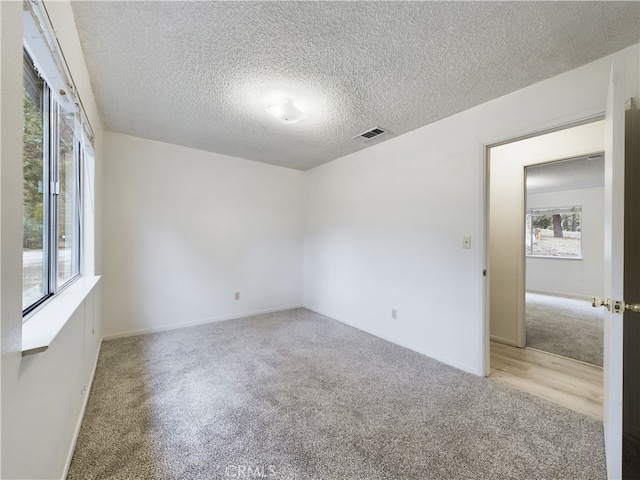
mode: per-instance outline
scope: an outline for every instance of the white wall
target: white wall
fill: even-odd
[[[521,347],[525,346],[524,298],[525,294],[525,235],[524,231],[525,193],[525,167],[551,161],[602,152],[604,148],[604,121],[598,121],[491,148],[489,156],[490,168],[489,220],[490,256],[489,262],[490,282],[490,332],[492,340]]]
[[[105,167],[104,279],[104,329],[106,335],[153,330],[286,308],[302,305],[302,249],[304,204],[304,176],[303,172],[113,133],[107,133],[104,152],[109,160]],[[234,292],[240,292],[240,301],[234,301]]]
[[[103,311],[106,315],[105,333],[116,334],[239,315],[296,305],[303,300],[301,281],[303,277],[305,305],[474,373],[482,374],[483,346],[488,334],[483,323],[483,146],[603,111],[610,59],[602,60],[303,173],[111,133],[102,144],[102,132],[68,1],[46,3],[97,137],[97,271],[105,270]],[[61,478],[82,404],[79,388],[86,379],[92,346],[80,345],[93,310],[99,330],[100,294],[85,301],[82,314],[75,314],[46,353],[21,357],[21,204],[21,114],[22,63],[21,2],[0,2],[0,240],[0,310],[2,325],[2,478]],[[628,95],[638,95],[638,47],[625,51],[634,87]],[[461,250],[461,236],[472,235],[472,249]],[[102,195],[107,199],[103,224],[100,207]],[[390,321],[390,308],[398,309],[398,320]],[[103,263],[99,252],[101,236],[104,244]],[[233,301],[234,291],[241,291],[241,301]],[[100,158],[109,158],[109,163],[101,167]]]
[[[486,372],[485,343],[489,333],[483,321],[484,291],[483,162],[484,146],[604,112],[611,58],[606,58],[585,66],[316,168],[307,173],[307,226],[305,238],[304,303],[308,307],[479,375]],[[638,88],[638,50],[636,46],[624,51],[633,85],[630,94]],[[462,250],[462,235],[472,235],[471,250]],[[391,320],[391,308],[398,309],[398,320]]]
[[[14,359],[15,365],[5,367],[3,358],[2,465],[2,479],[46,479],[63,478],[70,462],[95,367],[101,336],[98,328],[93,334],[93,328],[99,325],[100,290],[96,286],[78,307],[47,350],[43,352]]]
[[[1,1],[0,6],[0,95],[1,101],[0,120],[0,307],[2,340],[1,385],[1,474],[2,478],[59,478],[63,476],[70,456],[86,395],[81,393],[83,387],[88,384],[95,363],[100,335],[99,290],[94,291],[74,314],[47,351],[22,358],[22,266],[21,262],[22,238],[22,2]],[[100,144],[102,131],[75,27],[75,23],[69,2],[45,2],[96,135],[97,174],[99,180],[101,159]],[[85,331],[92,331],[95,326],[97,334],[85,339]],[[96,264],[100,263],[99,249],[96,253]],[[95,204],[99,210],[99,197]]]
[[[581,297],[603,296],[604,288],[604,187],[589,188],[533,194],[527,195],[527,208],[542,208],[578,205],[582,206],[582,259],[544,258],[526,257],[526,290],[531,291]]]

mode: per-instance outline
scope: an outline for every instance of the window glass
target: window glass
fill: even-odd
[[[573,258],[581,258],[581,231],[582,227],[581,206],[565,207],[539,209],[528,209],[526,216],[525,234],[526,254],[530,256]]]
[[[74,134],[75,120],[74,115],[60,113],[58,122],[59,138],[58,172],[59,190],[57,210],[58,246],[58,286],[62,285],[78,273],[79,243],[79,222],[78,201],[79,197],[78,184],[79,173],[78,156]]]
[[[64,91],[60,91],[60,98],[55,98],[56,93],[39,75],[29,55],[25,50],[23,101],[23,229],[23,315],[27,314],[69,282],[80,274],[80,258],[81,252],[80,193],[81,177],[80,158],[82,147],[78,137],[80,123],[75,113],[66,113],[60,102],[65,102]],[[73,108],[74,104],[67,103],[67,108]]]
[[[48,293],[47,279],[48,271],[45,256],[46,243],[45,234],[46,213],[45,182],[45,129],[44,84],[29,63],[25,62],[24,75],[23,107],[24,111],[23,124],[23,223],[24,230],[23,241],[23,295],[22,299],[23,309],[36,302]]]

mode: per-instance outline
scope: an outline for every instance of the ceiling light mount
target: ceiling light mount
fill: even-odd
[[[287,99],[282,102],[271,107],[265,108],[265,111],[285,123],[294,123],[307,118],[303,111],[296,105],[292,99]]]

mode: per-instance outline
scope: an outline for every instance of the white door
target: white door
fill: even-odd
[[[604,275],[605,285],[604,294],[610,301],[610,307],[606,310],[604,315],[603,418],[608,479],[622,479],[622,366],[623,334],[623,315],[614,310],[613,302],[623,300],[624,220],[624,132],[625,76],[623,58],[614,58],[607,100],[605,122],[605,270]]]

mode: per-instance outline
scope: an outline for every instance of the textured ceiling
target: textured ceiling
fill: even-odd
[[[526,181],[528,194],[542,193],[550,192],[604,186],[604,155],[593,155],[593,156],[567,160],[528,167],[526,170],[527,174]]]
[[[640,41],[640,2],[301,2],[73,1],[73,8],[102,120],[108,130],[229,155],[304,170],[383,141],[584,64]],[[270,116],[264,109],[285,98],[293,99],[308,118],[295,123],[284,123]],[[374,127],[386,128],[389,133],[368,141],[351,137]]]

